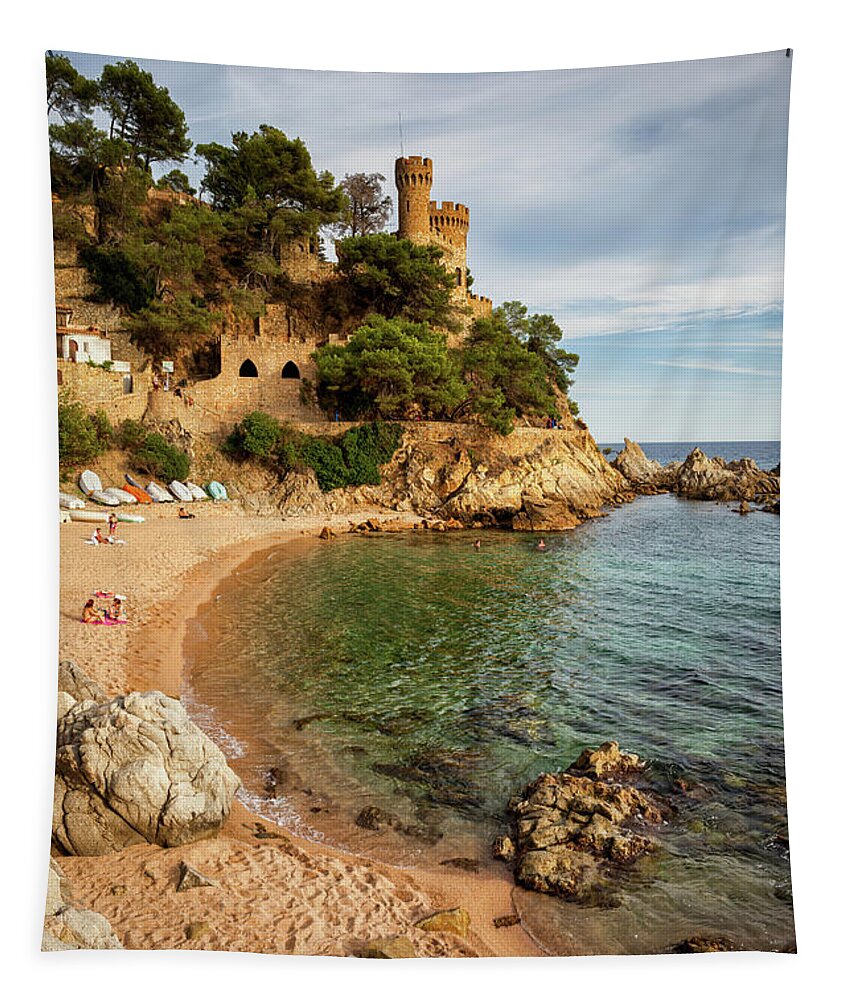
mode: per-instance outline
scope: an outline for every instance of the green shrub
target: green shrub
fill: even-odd
[[[106,451],[112,443],[114,438],[114,431],[107,415],[103,409],[99,409],[89,418],[93,426],[101,451]]]
[[[151,475],[159,477],[167,481],[176,480],[183,481],[188,476],[190,463],[187,455],[182,451],[167,442],[161,434],[151,433],[146,436],[144,442],[135,452],[133,456],[134,463],[138,469]]]
[[[116,432],[116,440],[119,447],[129,451],[134,452],[143,445],[148,433],[147,429],[141,422],[129,419],[125,419],[120,425]]]
[[[379,484],[381,480],[379,466],[389,461],[399,444],[402,432],[398,425],[379,421],[350,429],[338,439],[311,435],[280,424],[268,414],[257,411],[248,415],[235,427],[222,446],[224,452],[238,459],[257,458],[282,476],[290,472],[313,469],[320,487],[324,492],[350,485]]]
[[[234,427],[226,442],[226,451],[237,457],[253,456],[257,458],[268,458],[274,453],[281,438],[282,431],[281,426],[275,418],[261,411],[255,411],[245,416],[241,422]]]
[[[58,414],[59,454],[60,465],[73,465],[88,462],[105,451],[112,433],[112,429],[103,411],[99,411],[94,417],[88,414],[81,403],[64,403],[59,405]]]
[[[402,436],[401,427],[397,424],[377,421],[347,430],[340,440],[340,446],[349,474],[349,484],[354,485],[368,484],[377,485],[381,482],[379,466],[388,462],[398,447]]]

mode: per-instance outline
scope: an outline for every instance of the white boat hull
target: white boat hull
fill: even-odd
[[[87,522],[97,522],[104,523],[108,521],[109,516],[108,512],[89,509],[80,510],[78,509],[71,509],[68,513],[72,521]]]

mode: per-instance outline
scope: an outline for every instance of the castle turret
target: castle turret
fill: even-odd
[[[398,237],[418,242],[427,242],[429,238],[429,209],[432,180],[432,159],[416,156],[397,158],[395,165],[395,181],[399,196],[398,216],[399,220]]]
[[[469,296],[467,288],[467,239],[470,222],[469,209],[461,203],[429,201],[433,177],[432,160],[425,156],[399,157],[395,163],[395,181],[398,192],[398,237],[420,244],[434,244],[443,250],[442,264],[454,278],[453,299],[457,304],[471,306],[476,315],[489,315],[491,302],[483,298]]]

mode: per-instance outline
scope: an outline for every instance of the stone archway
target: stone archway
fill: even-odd
[[[258,377],[258,371],[256,366],[251,359],[246,359],[239,368],[239,377],[251,377],[255,378]]]
[[[298,367],[293,360],[289,360],[282,369],[281,375],[282,379],[300,379],[300,372]]]

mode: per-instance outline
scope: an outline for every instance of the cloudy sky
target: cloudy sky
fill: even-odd
[[[467,259],[475,277],[475,291],[498,302],[518,298],[535,311],[553,314],[565,333],[565,347],[581,355],[574,394],[594,434],[600,442],[616,442],[625,435],[640,441],[773,440],[779,438],[787,116],[791,60],[780,51],[722,59],[611,68],[500,74],[439,74],[340,73],[176,63],[136,58],[184,109],[193,142],[229,142],[231,133],[268,123],[305,140],[316,166],[342,178],[346,173],[379,171],[392,180],[401,116],[405,154],[429,155],[435,163],[432,199],[461,201],[472,210]],[[112,57],[67,53],[80,71],[94,77]],[[197,186],[203,168],[190,162],[183,167]]]

